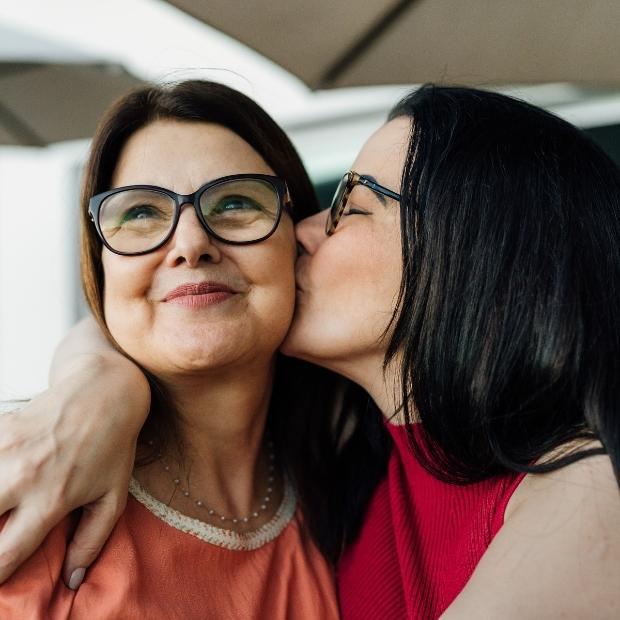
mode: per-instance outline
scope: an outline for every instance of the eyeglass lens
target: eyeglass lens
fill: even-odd
[[[341,180],[337,188],[331,203],[326,224],[326,233],[331,234],[335,228],[338,222],[338,213],[349,182],[349,176],[347,173]]]
[[[222,182],[207,189],[198,197],[201,215],[209,229],[223,240],[235,242],[249,242],[261,239],[271,233],[278,219],[279,196],[275,187],[267,181],[256,179],[242,179]],[[103,236],[110,247],[119,252],[128,253],[144,252],[154,248],[163,242],[171,232],[174,225],[176,207],[174,198],[157,190],[129,189],[109,196],[101,205],[99,212],[99,223]]]

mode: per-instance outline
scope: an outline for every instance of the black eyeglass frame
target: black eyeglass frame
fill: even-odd
[[[348,171],[342,178],[337,188],[331,203],[328,214],[325,227],[325,231],[328,236],[333,234],[344,212],[350,193],[356,185],[362,185],[377,193],[393,199],[400,202],[401,195],[377,183],[364,175],[361,175],[354,171]]]
[[[254,174],[236,174],[215,179],[201,186],[193,193],[186,195],[182,195],[168,189],[151,185],[132,185],[115,188],[92,196],[89,201],[88,213],[95,226],[98,236],[106,248],[117,255],[126,256],[136,256],[148,254],[161,248],[168,242],[175,232],[183,206],[189,203],[193,206],[199,221],[208,235],[221,242],[230,245],[248,245],[262,242],[271,236],[276,230],[280,222],[283,209],[292,210],[292,204],[286,183],[278,177],[272,175]],[[278,210],[271,230],[265,235],[256,240],[244,241],[233,241],[225,239],[212,230],[205,220],[200,207],[200,197],[209,189],[228,182],[248,179],[266,182],[274,188],[278,197]],[[100,226],[99,215],[101,206],[106,199],[115,194],[133,189],[153,191],[167,196],[173,199],[175,203],[175,210],[172,224],[169,232],[162,241],[153,247],[139,252],[125,252],[114,250],[106,240]]]

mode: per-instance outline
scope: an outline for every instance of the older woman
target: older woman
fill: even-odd
[[[343,548],[338,573],[341,610],[346,618],[464,618],[617,617],[620,553],[620,501],[617,476],[620,471],[618,364],[620,357],[620,176],[617,166],[579,131],[546,112],[504,96],[477,90],[428,86],[406,97],[393,111],[388,122],[369,139],[339,187],[329,214],[316,214],[299,223],[296,230],[302,251],[297,263],[297,307],[283,351],[341,373],[366,389],[373,399],[341,445],[340,469],[334,472],[334,488],[322,489]],[[363,419],[377,419],[380,410],[386,422],[368,433],[367,451],[351,443]],[[73,427],[77,408],[69,403],[60,414],[31,409],[32,420],[59,420]],[[63,440],[67,463],[80,463],[98,450],[75,449]],[[144,416],[139,406],[128,406],[123,418],[130,427]],[[105,384],[126,391],[126,383],[112,375],[109,362]],[[76,391],[70,386],[57,391],[51,402],[63,402]],[[53,452],[34,448],[37,462],[48,463]],[[96,459],[90,475],[105,468],[110,459]],[[88,559],[87,537],[75,554]],[[77,383],[92,397],[79,370]],[[9,456],[7,462],[24,462],[26,457]],[[58,502],[61,511],[73,505]]]
[[[254,102],[226,87],[205,82],[187,82],[170,89],[151,87],[126,96],[106,115],[94,139],[86,170],[82,211],[82,273],[85,293],[91,310],[111,343],[143,369],[151,383],[150,416],[138,442],[139,456],[129,486],[129,499],[107,544],[79,590],[64,588],[61,571],[67,542],[76,518],[64,518],[30,559],[0,590],[0,614],[3,618],[220,617],[337,617],[332,572],[303,526],[288,462],[274,441],[282,435],[282,417],[270,404],[277,352],[293,315],[295,241],[292,220],[314,208],[310,185],[292,146],[274,122]],[[84,573],[74,571],[69,580],[73,589]],[[6,525],[19,516],[14,511]]]

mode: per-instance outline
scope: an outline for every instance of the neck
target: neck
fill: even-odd
[[[372,356],[340,365],[334,365],[331,369],[345,376],[365,389],[383,414],[387,421],[394,424],[405,424],[406,422],[402,408],[402,386],[401,373],[402,357],[398,355],[383,369],[384,354],[381,352]],[[418,423],[419,419],[415,411],[411,411],[412,421]]]
[[[175,503],[180,510],[192,517],[203,518],[196,511],[195,501],[199,499],[222,515],[244,515],[252,513],[256,509],[257,498],[264,497],[268,474],[268,456],[265,448],[264,435],[273,378],[273,363],[204,374],[199,376],[167,377],[164,385],[174,404],[178,422],[180,438],[179,445],[173,445],[163,457],[135,474],[150,492],[163,501]],[[172,499],[170,494],[176,491],[172,482],[175,477],[181,479],[181,488],[189,488],[191,499],[183,499],[180,492]],[[164,464],[170,467],[169,471],[164,470]]]
[[[183,452],[178,455],[205,463],[218,461],[232,453],[238,458],[237,450],[243,448],[253,454],[258,450],[263,436],[271,392],[273,376],[273,365],[256,365],[219,373],[211,373],[195,377],[185,377],[166,382],[165,386],[175,404],[182,443],[178,448]]]
[[[402,401],[402,385],[400,376],[392,364],[384,370],[382,366],[375,375],[369,374],[363,379],[365,384],[364,387],[379,408],[388,422],[396,424],[404,424],[405,420],[401,405]]]

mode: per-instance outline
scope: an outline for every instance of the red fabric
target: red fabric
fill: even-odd
[[[386,477],[376,490],[370,504],[359,538],[347,551],[339,566],[338,583],[341,611],[344,619],[433,619],[439,617],[462,590],[497,531],[501,528],[507,503],[524,475],[504,476],[465,486],[452,485],[439,481],[422,468],[410,449],[406,427],[387,424],[394,441]]]

